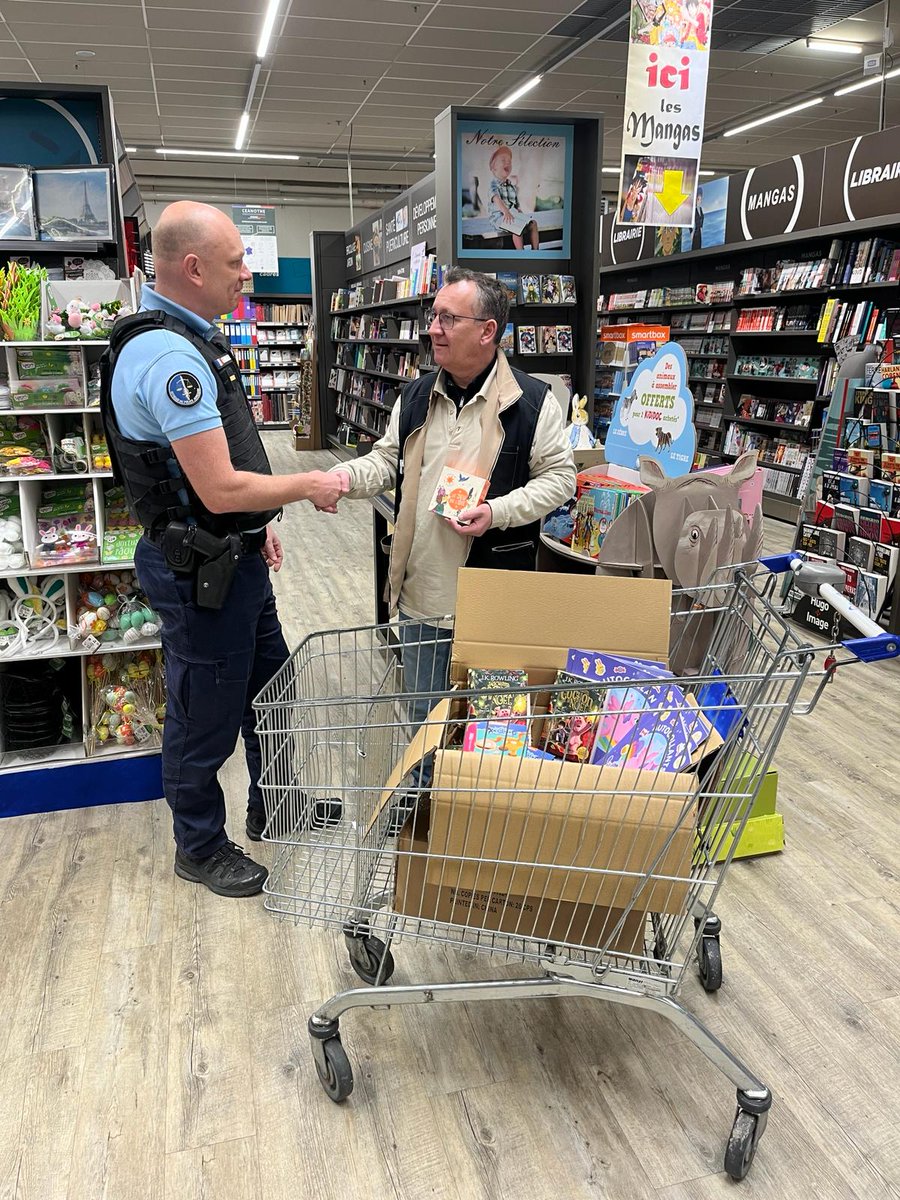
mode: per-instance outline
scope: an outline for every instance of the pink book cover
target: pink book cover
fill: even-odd
[[[429,510],[444,518],[458,517],[464,511],[477,507],[483,500],[489,488],[489,481],[472,474],[466,473],[450,467],[444,467],[429,506]]]

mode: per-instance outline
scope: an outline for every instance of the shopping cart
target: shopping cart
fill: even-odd
[[[432,649],[401,644],[396,625],[321,632],[307,638],[255,702],[264,763],[262,780],[274,860],[266,888],[268,909],[313,925],[342,927],[352,966],[367,985],[331,997],[309,1020],[311,1047],[320,1082],[333,1101],[351,1094],[354,1074],[339,1035],[339,1017],[354,1008],[486,999],[591,996],[658,1013],[673,1022],[737,1087],[737,1109],[725,1156],[725,1171],[737,1180],[747,1173],[764,1129],[773,1094],[676,997],[688,966],[696,961],[704,988],[714,992],[721,984],[720,926],[713,904],[775,749],[791,715],[811,712],[838,665],[900,655],[900,643],[862,615],[833,587],[841,574],[790,555],[762,561],[769,573],[737,568],[720,587],[674,593],[672,631],[679,645],[702,639],[706,652],[701,676],[592,685],[594,699],[557,720],[559,685],[517,689],[507,715],[490,732],[513,754],[461,748],[472,691],[438,689],[412,697],[403,690],[402,655]],[[405,937],[537,967],[535,977],[389,985],[395,966],[391,947]],[[832,602],[865,636],[840,646],[812,647],[785,619],[775,595],[776,574],[791,569],[797,586]],[[599,762],[544,757],[598,718],[598,693],[608,741]],[[527,703],[533,740],[526,757],[516,719]]]

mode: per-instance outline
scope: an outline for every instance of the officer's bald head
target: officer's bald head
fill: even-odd
[[[249,271],[243,266],[244,246],[236,226],[224,213],[210,205],[191,201],[180,201],[167,206],[163,211],[153,232],[153,250],[157,290],[193,311],[205,316],[220,314],[231,310],[240,296],[242,279],[250,279]]]
[[[219,210],[210,205],[191,201],[181,201],[169,205],[163,210],[153,234],[153,253],[157,273],[180,269],[186,255],[194,254],[200,257],[220,253],[239,236],[233,223]]]

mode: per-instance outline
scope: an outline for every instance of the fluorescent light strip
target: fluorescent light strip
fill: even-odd
[[[125,146],[124,149],[126,153],[137,153],[137,147],[131,146]]]
[[[261,30],[256,54],[259,60],[263,60],[268,52],[275,21],[279,6],[279,0],[269,0]]]
[[[767,115],[724,132],[723,137],[734,136],[788,116],[792,115],[823,103],[823,98],[821,96]]]
[[[535,88],[542,80],[543,75],[537,75],[528,81],[498,103],[497,108],[502,109],[507,108],[523,96]]]
[[[864,51],[860,44],[830,39],[807,37],[807,49],[840,54],[860,54]]]
[[[235,140],[235,150],[241,150],[244,144],[249,124],[250,115],[246,108],[241,115]]]
[[[858,91],[870,86],[881,83],[884,80],[889,80],[900,76],[900,68],[897,68],[884,74],[880,74],[870,77],[851,85],[840,88],[832,94],[836,97],[841,97]]]
[[[300,157],[298,154],[285,153],[273,153],[238,151],[157,147],[154,153],[162,155],[171,155],[187,157],[220,157],[232,159],[253,159],[287,161],[299,161]]]

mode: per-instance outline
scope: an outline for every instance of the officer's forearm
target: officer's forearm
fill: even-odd
[[[239,471],[233,471],[217,481],[208,481],[205,492],[197,489],[199,498],[210,511],[218,513],[260,511],[299,501],[309,500],[318,507],[331,507],[343,492],[343,484],[334,474],[318,471],[277,476],[269,476]]]

